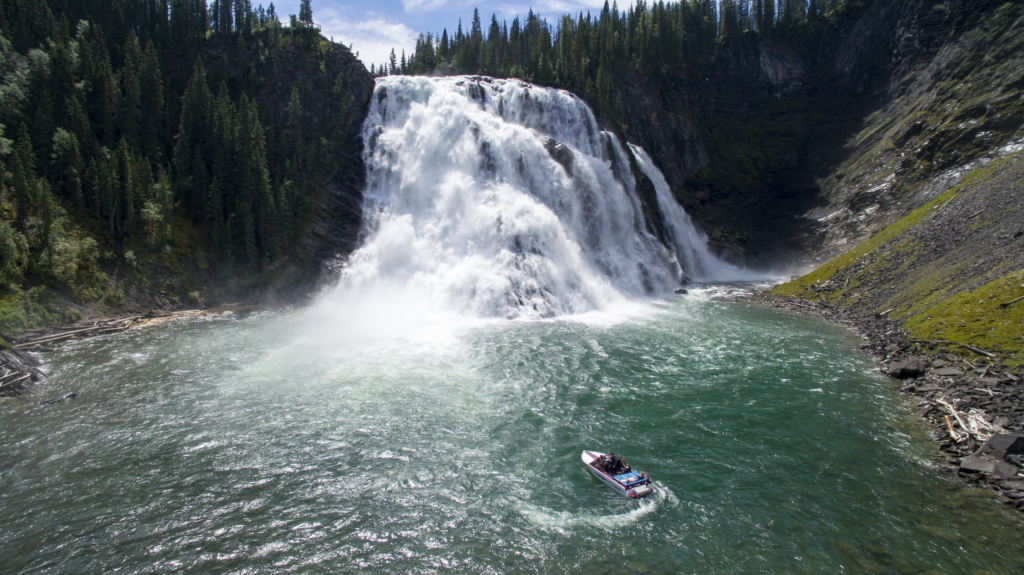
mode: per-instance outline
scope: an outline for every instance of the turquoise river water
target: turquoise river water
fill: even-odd
[[[1024,573],[1024,521],[990,494],[927,467],[934,448],[910,398],[902,397],[857,348],[860,339],[843,328],[777,311],[696,296],[640,303],[627,312],[545,321],[489,321],[400,329],[328,320],[319,308],[175,323],[78,343],[44,356],[52,392],[76,391],[78,399],[45,408],[11,397],[0,403],[0,572],[409,573]],[[581,449],[614,450],[655,479],[659,494],[642,502],[624,499],[593,478],[580,463]]]

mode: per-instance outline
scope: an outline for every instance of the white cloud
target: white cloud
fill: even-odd
[[[407,13],[424,12],[437,10],[446,6],[449,4],[449,0],[400,0]]]
[[[361,20],[348,19],[341,11],[331,8],[325,8],[314,14],[324,36],[333,37],[334,41],[352,45],[353,51],[359,52],[359,57],[368,69],[371,64],[378,65],[387,60],[393,47],[398,55],[404,49],[408,55],[412,53],[419,33],[405,24],[387,21],[383,16],[371,14]]]

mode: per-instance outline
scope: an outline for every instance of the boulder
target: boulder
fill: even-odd
[[[963,459],[960,464],[960,469],[964,471],[975,473],[992,473],[994,469],[996,461],[976,455],[972,455]]]
[[[1008,455],[1013,455],[1024,452],[1024,435],[1018,434],[997,433],[990,438],[974,454],[964,458],[960,464],[960,469],[968,472],[989,474],[996,478],[1003,479],[1015,478],[1019,471],[1018,467],[1004,459]]]
[[[1003,428],[1007,428],[1012,424],[1012,420],[1008,417],[1004,416],[998,416],[993,420],[993,425]]]
[[[997,433],[988,439],[982,447],[976,453],[977,455],[988,456],[1000,460],[1005,458],[1009,454],[1013,454],[1024,453],[1024,435],[1018,434]]]
[[[1013,478],[1017,476],[1019,469],[1015,465],[1002,461],[996,461],[993,466],[992,476],[996,478]]]
[[[543,143],[546,150],[553,160],[560,164],[570,176],[573,174],[574,154],[567,146],[550,138],[545,138]]]
[[[919,358],[910,358],[910,359],[892,362],[887,370],[887,374],[892,377],[903,379],[918,377],[924,374],[927,367],[926,361]]]
[[[688,290],[687,290],[683,288],[678,288],[675,290],[675,294],[683,295],[688,294]]]
[[[962,371],[958,369],[950,367],[943,368],[935,369],[930,372],[934,375],[942,377],[953,377],[963,375]]]

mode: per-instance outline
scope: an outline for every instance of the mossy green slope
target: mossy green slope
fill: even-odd
[[[1017,151],[973,169],[953,188],[875,234],[870,239],[806,275],[774,289],[776,294],[854,306],[866,312],[890,311],[890,317],[901,319],[911,334],[922,339],[942,339],[975,345],[996,352],[1012,364],[1024,364],[1024,306],[1005,304],[1024,294],[1024,216],[1021,209],[1021,184],[1024,180],[1024,152]]]

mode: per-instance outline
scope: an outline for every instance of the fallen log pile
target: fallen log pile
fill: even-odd
[[[134,326],[143,316],[132,316],[124,318],[110,319],[93,321],[90,325],[82,328],[80,324],[67,328],[58,328],[47,332],[43,335],[20,341],[12,345],[10,349],[19,350],[36,350],[51,349],[52,345],[73,339],[78,339],[122,331]]]
[[[186,318],[220,314],[229,312],[248,311],[260,309],[261,305],[247,305],[230,304],[219,307],[199,310],[189,310],[169,312],[163,311],[154,311],[141,315],[135,315],[119,318],[110,318],[77,323],[65,328],[53,328],[41,331],[23,333],[10,348],[14,350],[41,351],[53,349],[53,346],[59,343],[125,331],[132,328]]]
[[[12,342],[8,349],[0,350],[0,396],[37,392],[37,384],[45,378],[45,374],[37,368],[38,362],[29,352],[49,351],[61,344],[76,340],[117,333],[131,329],[175,320],[261,309],[261,305],[226,304],[215,308],[169,312],[165,311],[152,311],[148,313],[117,318],[108,318],[82,321],[67,327],[53,328],[20,333]]]
[[[42,380],[45,375],[36,367],[37,363],[31,356],[11,350],[0,350],[0,396],[17,394],[36,391],[38,390],[36,383]]]

